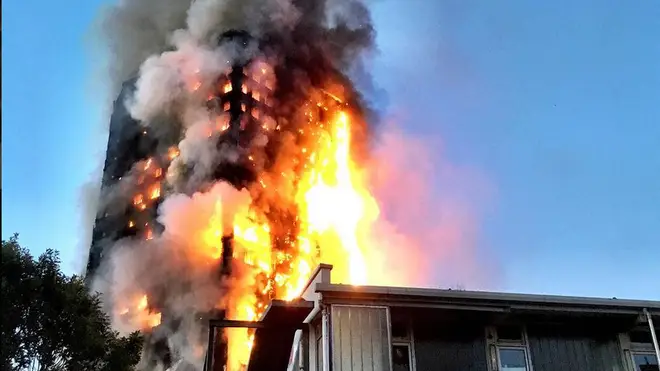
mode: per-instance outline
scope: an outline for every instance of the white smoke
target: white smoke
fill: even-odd
[[[160,327],[158,336],[166,337],[174,350],[189,363],[196,364],[201,367],[199,353],[201,326],[196,319],[199,314],[222,308],[232,297],[232,293],[240,291],[240,285],[233,281],[220,281],[220,274],[212,256],[219,252],[209,249],[208,238],[219,238],[231,229],[234,215],[239,209],[247,207],[251,201],[247,191],[239,191],[227,183],[217,183],[209,191],[196,193],[191,196],[176,194],[166,198],[159,210],[159,222],[166,228],[163,234],[147,241],[128,239],[122,240],[114,245],[94,283],[94,290],[105,293],[113,325],[120,333],[129,333],[143,328],[144,308],[137,313],[125,312],[121,309],[135,310],[137,300],[148,292],[153,293],[167,292],[158,303],[149,304],[167,308],[167,315],[182,322],[175,325],[166,322]],[[216,236],[208,236],[207,229],[209,220],[217,220],[219,230]]]

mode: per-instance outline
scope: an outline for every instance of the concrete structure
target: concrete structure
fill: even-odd
[[[299,326],[289,358],[288,370],[323,371],[452,371],[459,370],[482,371],[658,371],[658,351],[654,347],[653,320],[660,323],[660,302],[497,293],[389,287],[356,287],[331,283],[331,267],[323,264],[316,271],[302,296],[313,308]],[[276,367],[263,368],[250,365],[248,370],[284,370]],[[255,337],[256,344],[274,341]],[[269,352],[262,344],[255,352]],[[289,326],[288,336],[292,336],[294,326]]]

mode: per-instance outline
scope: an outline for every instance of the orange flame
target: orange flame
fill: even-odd
[[[137,194],[133,199],[133,204],[137,207],[139,207],[141,205],[143,205],[144,198],[142,194]]]
[[[313,139],[299,150],[302,158],[294,160],[303,164],[301,174],[278,172],[279,178],[272,174],[258,180],[258,186],[263,190],[270,189],[269,183],[278,182],[272,179],[298,179],[297,192],[290,201],[295,205],[300,229],[296,238],[284,241],[289,247],[288,252],[273,251],[272,227],[252,209],[246,208],[233,215],[234,257],[250,268],[254,277],[269,277],[266,285],[253,284],[254,288],[234,293],[233,299],[227,309],[229,317],[240,320],[258,320],[264,311],[271,294],[280,299],[291,300],[300,295],[311,274],[313,267],[322,262],[335,264],[333,274],[339,281],[358,285],[366,283],[370,274],[365,259],[361,242],[366,230],[378,215],[379,209],[376,202],[367,189],[361,175],[351,157],[351,115],[344,110],[319,104],[320,108],[332,112],[324,123],[310,113],[308,117],[310,124],[308,129],[299,131],[300,135]],[[252,346],[252,333],[246,329],[231,329],[226,332],[228,343],[228,370],[239,370],[247,364]],[[217,216],[222,206],[218,203],[205,233],[205,242],[214,260],[222,255],[220,239],[222,235],[221,224]],[[339,101],[339,97],[331,96],[332,100]],[[278,190],[277,184],[272,184],[273,189]],[[319,247],[328,247],[319,251]]]
[[[176,147],[173,146],[168,148],[168,153],[167,155],[170,160],[173,160],[178,157],[180,153],[177,147]]]
[[[161,193],[160,183],[155,183],[149,188],[148,192],[150,196],[150,199],[153,200],[159,198]]]
[[[224,205],[219,198],[214,200],[213,210],[206,210],[202,222],[204,230],[195,235],[194,253],[208,261],[216,261],[223,257],[223,236],[233,234],[233,260],[247,271],[245,282],[232,286],[222,305],[231,320],[259,321],[271,299],[292,300],[300,296],[315,266],[322,262],[334,265],[333,278],[340,282],[358,285],[368,283],[378,272],[371,271],[365,257],[368,232],[379,213],[379,207],[368,189],[363,175],[352,153],[352,139],[362,123],[348,111],[339,92],[309,91],[309,102],[300,109],[300,121],[293,125],[285,120],[275,121],[269,109],[248,107],[244,102],[240,107],[245,114],[241,126],[250,121],[249,115],[258,121],[264,135],[280,135],[276,131],[285,132],[296,146],[275,160],[276,164],[258,174],[257,181],[248,188],[253,203],[234,210],[233,205]],[[240,371],[248,362],[254,339],[251,330],[235,328],[226,330],[228,353],[228,371]],[[247,75],[262,85],[261,94],[254,89],[251,93],[254,100],[263,102],[270,107],[273,103],[271,95],[275,82],[271,66],[261,63]],[[160,313],[149,313],[148,297],[142,296],[137,302],[120,311],[123,315],[135,317],[142,326],[160,322]],[[161,183],[157,182],[140,191],[133,200],[135,207],[144,211],[147,202],[161,197]],[[221,115],[210,121],[205,129],[209,137],[230,127],[226,111],[232,107],[225,101]],[[279,211],[259,207],[261,202],[268,206],[281,205],[283,216],[295,215],[295,222],[280,222]],[[255,169],[263,160],[259,153],[252,153],[247,156]],[[179,155],[179,149],[170,146],[166,155],[171,161]],[[226,93],[232,90],[231,82],[226,82],[220,90]],[[146,225],[146,239],[154,238],[152,230]],[[145,171],[153,164],[150,158],[143,167]],[[241,91],[247,94],[247,85],[241,85]]]
[[[117,313],[124,321],[129,323],[138,328],[145,330],[158,326],[161,322],[161,312],[154,312],[149,309],[149,304],[147,295],[143,295],[133,301],[133,305],[126,306],[121,309]]]

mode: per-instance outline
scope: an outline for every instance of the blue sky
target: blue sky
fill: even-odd
[[[547,3],[515,1],[484,2],[380,0],[374,6],[380,52],[374,71],[375,82],[388,93],[390,104],[406,112],[405,128],[412,133],[442,138],[444,156],[454,163],[481,170],[495,189],[493,204],[481,217],[479,240],[502,267],[501,289],[526,292],[660,299],[660,114],[660,4],[656,1],[558,1]],[[89,43],[93,25],[103,1],[53,2],[27,0],[5,2],[2,14],[2,91],[3,167],[2,238],[19,231],[23,243],[36,253],[46,248],[61,249],[66,271],[73,272],[80,259],[78,240],[81,235],[80,187],[89,180],[105,147],[102,93],[93,89],[93,64],[100,60]]]

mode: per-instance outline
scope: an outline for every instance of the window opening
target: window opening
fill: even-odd
[[[502,341],[523,342],[523,329],[519,326],[510,325],[501,326],[497,327],[497,337],[498,341]]]
[[[401,317],[397,318],[396,315],[394,318],[390,318],[390,329],[392,346],[391,347],[392,367],[393,367],[392,371],[414,371],[414,345],[411,327],[412,327],[410,317]]]
[[[635,371],[660,371],[658,359],[655,354],[651,353],[639,352],[632,352],[632,359]]]
[[[393,371],[412,371],[411,366],[411,352],[409,344],[393,344],[392,349],[392,355]]]
[[[504,326],[490,327],[486,329],[486,336],[488,357],[490,360],[489,365],[491,371],[531,371],[529,352],[525,332],[523,326],[513,325],[502,325]]]
[[[499,347],[499,361],[500,371],[528,371],[526,356],[525,348],[520,347],[516,348],[510,347]]]

